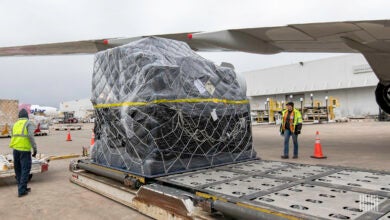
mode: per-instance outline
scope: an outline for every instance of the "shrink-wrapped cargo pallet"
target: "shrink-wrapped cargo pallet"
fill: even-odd
[[[12,127],[12,126],[18,119],[18,109],[19,101],[17,100],[8,100],[0,99],[0,137],[10,137],[10,131]]]
[[[196,54],[185,43],[178,41],[151,37],[98,53],[95,58],[92,86],[92,101],[94,105],[96,114],[95,129],[96,140],[92,152],[92,161],[100,165],[106,166],[142,176],[152,177],[252,159],[257,156],[252,146],[249,103],[241,89],[234,71],[230,68],[218,66]]]
[[[10,100],[0,99],[0,125],[4,125],[6,124],[11,125],[17,121],[18,119],[18,109],[19,101],[17,100]]]

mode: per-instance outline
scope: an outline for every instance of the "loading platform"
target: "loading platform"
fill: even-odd
[[[94,164],[92,171],[103,170],[103,172],[93,173],[85,165],[85,161],[73,162],[70,166],[72,173],[70,181],[114,200],[155,219],[310,219],[377,219],[381,220],[390,219],[390,172],[359,169],[335,166],[311,165],[273,161],[255,160],[240,163],[222,166],[184,173],[149,179],[143,178],[105,167],[100,167]],[[109,177],[103,177],[106,172]]]

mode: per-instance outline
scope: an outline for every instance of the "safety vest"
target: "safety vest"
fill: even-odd
[[[28,119],[27,119],[24,118],[20,119],[14,124],[12,132],[12,136],[10,144],[10,148],[21,151],[31,151],[32,146],[29,139],[28,134],[27,125]]]
[[[285,129],[285,125],[287,120],[289,120],[290,124],[290,131],[293,132],[295,131],[295,126],[300,123],[302,123],[302,116],[300,112],[294,108],[290,115],[290,118],[287,118],[288,112],[288,110],[284,110],[282,113],[282,119],[283,117],[281,129],[283,132]]]

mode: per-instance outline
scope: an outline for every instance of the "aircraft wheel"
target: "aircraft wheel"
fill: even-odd
[[[375,93],[377,103],[382,110],[389,114],[390,114],[390,84],[385,86],[381,83],[378,83]]]

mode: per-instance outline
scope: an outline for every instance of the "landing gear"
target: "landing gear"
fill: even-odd
[[[390,114],[390,84],[386,85],[382,84],[383,83],[378,83],[375,93],[377,103],[382,110],[389,114]]]

